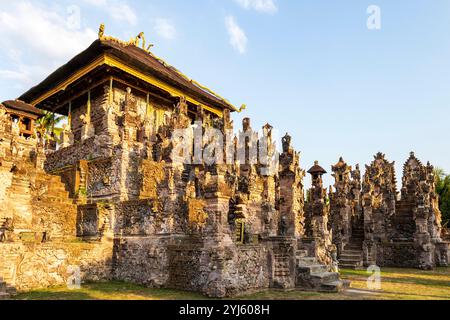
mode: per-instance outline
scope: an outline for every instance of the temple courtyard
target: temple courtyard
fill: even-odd
[[[381,290],[367,290],[367,280],[370,275],[364,270],[341,270],[341,278],[352,281],[350,289],[343,293],[321,293],[313,292],[269,290],[236,298],[237,299],[262,300],[379,300],[450,300],[450,267],[427,271],[411,269],[387,268],[381,271]],[[63,286],[19,294],[13,298],[17,300],[199,300],[208,299],[200,294],[176,290],[158,289],[151,289],[138,285],[120,282],[106,282],[102,283],[86,283],[78,290],[70,290]]]

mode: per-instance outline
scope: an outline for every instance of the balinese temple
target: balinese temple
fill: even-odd
[[[337,271],[338,247],[348,249],[342,241],[332,242],[333,231],[329,227],[330,207],[343,212],[333,196],[330,201],[322,180],[325,170],[317,163],[309,171],[313,181],[308,200],[305,204],[303,177],[305,173],[300,164],[300,153],[296,152],[288,133],[282,140],[282,152],[277,153],[269,124],[263,127],[264,136],[252,129],[250,118],[243,119],[242,130],[236,135],[228,134],[235,129],[230,114],[240,110],[216,93],[186,76],[152,53],[143,33],[126,42],[105,35],[102,24],[97,41],[14,101],[7,101],[0,105],[0,272],[0,297],[4,288],[25,291],[67,284],[70,267],[79,266],[82,281],[122,281],[157,288],[169,288],[199,292],[212,297],[230,297],[271,288],[339,292],[349,287]],[[400,218],[392,221],[410,221],[418,232],[397,235],[408,242],[388,243],[377,239],[393,238],[390,224],[378,224],[386,207],[396,211],[394,167],[380,155],[375,159],[364,181],[362,204],[359,196],[352,198],[345,188],[341,198],[355,201],[354,208],[364,207],[364,241],[358,249],[361,260],[382,266],[431,267],[449,265],[448,244],[440,239],[441,225],[432,165],[424,166],[411,157],[405,168],[405,193],[409,201],[399,205],[402,209]],[[44,110],[68,116],[68,125],[63,128],[57,148],[34,137],[34,123]],[[179,148],[185,138],[194,142],[184,162]],[[200,139],[200,160],[191,154]],[[208,148],[215,157],[212,162],[205,155]],[[257,161],[251,163],[252,150],[256,150]],[[191,133],[198,128],[201,139]],[[270,161],[277,154],[280,161]],[[361,189],[357,182],[352,189]]]

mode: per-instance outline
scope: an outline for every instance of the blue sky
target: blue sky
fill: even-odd
[[[129,0],[31,1],[0,1],[0,100],[15,98],[95,40],[99,24],[106,23],[106,33],[126,40],[144,30],[148,42],[154,43],[153,52],[201,83],[210,87],[237,105],[245,103],[249,109],[234,117],[236,127],[240,127],[242,117],[251,117],[254,129],[270,122],[282,136],[287,131],[292,135],[295,148],[302,152],[302,167],[308,169],[317,158],[327,171],[342,156],[352,165],[369,163],[377,151],[385,152],[389,160],[397,162],[397,174],[400,181],[402,164],[413,149],[424,162],[428,160],[450,173],[449,121],[450,117],[450,2],[446,0],[339,0],[197,0],[193,1],[175,0],[134,1]],[[368,30],[366,23],[369,16],[366,10],[372,4],[381,9],[381,30]]]

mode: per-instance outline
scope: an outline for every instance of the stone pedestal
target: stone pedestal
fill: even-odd
[[[95,134],[95,129],[92,123],[87,123],[83,125],[81,131],[81,140],[84,141],[94,136]]]

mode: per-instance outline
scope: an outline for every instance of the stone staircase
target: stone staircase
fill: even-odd
[[[396,227],[395,234],[396,232],[395,239],[401,241],[411,241],[414,236],[416,229],[413,210],[416,207],[414,198],[407,197],[397,202],[396,207],[396,213],[393,218],[393,223]]]
[[[349,242],[341,253],[339,257],[339,268],[350,269],[359,269],[363,268],[363,250],[362,250],[364,238],[364,230],[362,224],[358,224],[357,226],[352,229],[352,235]]]
[[[344,250],[341,254],[339,260],[339,268],[347,269],[351,269],[355,270],[364,268],[363,267],[363,253],[362,248],[358,246],[353,244],[350,244],[346,246]]]
[[[330,271],[328,266],[320,264],[315,257],[307,257],[307,251],[298,249],[296,257],[297,268],[296,281],[296,288],[307,291],[332,292],[340,292],[348,288],[350,283],[345,280],[341,280],[339,273]]]
[[[35,186],[39,187],[37,186],[44,184],[48,184],[48,188],[44,196],[46,201],[55,203],[59,203],[72,206],[74,205],[74,200],[70,198],[70,193],[66,190],[66,186],[62,181],[60,176],[56,175],[50,175],[44,174],[46,175],[37,175],[35,182]]]
[[[30,179],[27,175],[23,174],[14,174],[12,180],[11,186],[7,190],[9,200],[10,199],[14,199],[14,201],[9,201],[8,211],[14,214],[15,220],[15,227],[18,229],[28,228],[31,224],[31,204],[32,198],[30,184]]]

